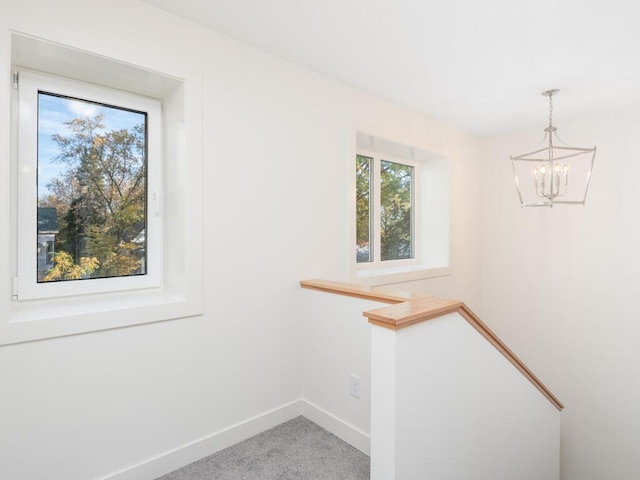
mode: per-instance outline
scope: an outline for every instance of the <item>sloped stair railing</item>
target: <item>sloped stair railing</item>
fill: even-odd
[[[560,413],[564,407],[558,399],[479,317],[461,301],[398,293],[391,294],[356,285],[322,280],[300,281],[302,288],[369,300],[389,305],[362,312],[371,325],[371,408],[370,443],[372,480],[416,480],[426,478],[449,480],[555,480],[559,479]]]

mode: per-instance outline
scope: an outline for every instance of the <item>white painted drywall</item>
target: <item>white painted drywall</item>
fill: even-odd
[[[398,430],[397,417],[397,336],[395,331],[386,328],[372,327],[371,332],[371,347],[372,355],[371,359],[372,381],[371,389],[372,401],[372,412],[375,412],[375,416],[371,418],[371,438],[376,440],[371,442],[371,448],[370,475],[372,480],[392,480],[396,479],[397,439]]]
[[[544,111],[539,129],[486,138],[483,161],[482,289],[481,316],[566,405],[562,417],[561,480],[599,480],[605,478],[628,480],[640,479],[640,418],[638,407],[640,403],[640,324],[636,300],[640,293],[640,205],[638,197],[638,179],[640,175],[640,111],[634,109],[613,111],[599,116],[569,120],[561,117],[562,96],[572,92],[561,92],[556,103],[558,133],[564,141],[576,146],[597,146],[597,154],[589,192],[585,207],[542,209],[520,209],[508,156],[528,151],[540,141],[544,124]]]
[[[369,437],[370,433],[371,377],[371,327],[362,312],[388,305],[372,301],[305,289],[303,293],[302,356],[303,378],[302,397],[319,411],[310,418],[366,453],[370,453]],[[359,399],[350,394],[350,377],[353,373],[360,379]]]
[[[315,277],[346,280],[353,251],[349,242],[350,169],[357,130],[446,155],[450,163],[453,275],[409,284],[405,288],[464,299],[473,306],[479,300],[478,279],[479,189],[478,138],[302,69],[135,1],[16,0],[0,2],[0,92],[9,92],[10,29],[180,77],[202,76],[204,102],[186,108],[202,108],[205,194],[204,215],[204,316],[11,346],[0,347],[0,477],[27,480],[62,478],[66,480],[152,478],[160,472],[153,465],[176,466],[171,459],[187,460],[204,446],[218,444],[204,441],[246,422],[265,428],[266,424],[252,421],[271,411],[291,412],[288,406],[302,397],[304,372],[302,366],[302,295],[298,280]],[[9,295],[9,198],[6,189],[0,197],[0,294]],[[8,162],[8,98],[0,94],[0,162]],[[236,429],[246,436],[251,429]]]
[[[497,480],[555,480],[559,479],[560,412],[496,349],[456,312],[394,332],[373,326],[373,386],[381,395],[372,399],[372,453],[372,479],[418,480],[423,478]],[[375,432],[394,431],[395,438],[378,437]],[[384,425],[395,421],[395,429]]]

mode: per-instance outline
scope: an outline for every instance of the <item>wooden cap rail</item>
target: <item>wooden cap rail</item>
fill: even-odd
[[[463,302],[428,296],[415,297],[410,294],[399,293],[393,294],[378,292],[366,287],[352,284],[320,280],[307,280],[299,282],[303,288],[310,289],[382,302],[392,305],[364,312],[363,316],[367,317],[371,324],[395,330],[400,329],[438,317],[452,313],[458,313],[485,338],[527,378],[559,411],[565,407],[551,392],[499,338],[496,334],[473,313]]]
[[[382,292],[374,291],[369,287],[353,284],[315,279],[313,280],[304,280],[300,282],[302,288],[317,290],[336,294],[350,296],[385,303],[395,304],[407,301],[412,298],[417,298],[412,294],[402,292],[390,294]]]

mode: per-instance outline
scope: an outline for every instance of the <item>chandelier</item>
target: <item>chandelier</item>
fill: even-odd
[[[515,181],[520,201],[522,207],[552,207],[556,205],[584,205],[587,193],[596,152],[596,147],[590,148],[579,148],[567,145],[559,139],[556,128],[553,124],[553,96],[560,91],[553,89],[542,92],[542,96],[547,96],[549,100],[549,121],[542,144],[547,143],[544,148],[540,148],[528,153],[511,157]]]

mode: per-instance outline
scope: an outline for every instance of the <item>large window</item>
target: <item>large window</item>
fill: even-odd
[[[67,46],[15,32],[11,34],[11,80],[0,81],[10,99],[10,127],[0,133],[10,146],[10,161],[0,162],[0,190],[9,194],[0,195],[0,222],[6,244],[4,262],[11,274],[0,279],[0,345],[16,343],[200,315],[203,311],[202,214],[202,79],[200,70],[188,62],[138,64],[144,58],[132,43],[126,51],[120,48],[121,42],[103,42],[100,55],[84,50],[81,37],[76,45]]]
[[[392,161],[379,156],[357,155],[356,160],[356,262],[361,263],[374,263],[413,259],[415,240],[414,220],[415,204],[415,166],[403,161]]]
[[[19,300],[152,287],[159,286],[161,271],[161,218],[152,199],[160,198],[161,170],[160,141],[161,133],[160,102],[149,98],[21,69],[16,80],[19,100],[18,185],[18,284],[15,294]]]

